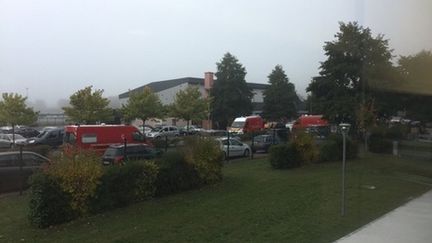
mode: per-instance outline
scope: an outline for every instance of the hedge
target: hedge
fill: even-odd
[[[284,144],[274,145],[270,147],[269,154],[269,160],[272,167],[276,169],[284,169],[295,168],[300,166],[302,162],[302,157],[300,152],[294,144],[290,143],[286,144]]]
[[[156,162],[152,161],[139,161],[127,163],[121,166],[113,166],[102,168],[100,158],[90,153],[82,151],[72,156],[65,156],[54,159],[52,164],[40,173],[34,174],[31,178],[31,187],[29,220],[34,225],[41,228],[69,221],[75,218],[90,214],[102,212],[151,198],[156,195],[160,196],[200,187],[206,184],[211,184],[222,180],[222,153],[219,147],[213,140],[196,137],[187,141],[185,146],[179,151],[166,154]]]
[[[156,196],[162,196],[171,194],[200,187],[203,185],[203,181],[200,178],[197,171],[189,164],[186,161],[183,153],[176,151],[172,151],[174,152],[169,152],[163,155],[163,157],[156,162],[159,168],[159,172],[156,181]]]
[[[338,134],[332,134],[324,141],[323,141],[319,147],[319,157],[318,161],[321,162],[331,161],[342,160],[343,148],[343,139],[342,135]],[[353,140],[349,137],[346,137],[346,159],[352,159],[357,158],[358,154],[358,146],[357,142]]]

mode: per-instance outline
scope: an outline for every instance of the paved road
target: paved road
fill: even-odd
[[[382,243],[386,242],[397,243],[432,243],[432,190],[415,199],[368,224],[356,231],[340,239],[335,242],[342,243],[355,243],[359,242],[372,243]]]

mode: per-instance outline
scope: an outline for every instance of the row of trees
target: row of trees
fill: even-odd
[[[211,99],[211,111],[212,119],[217,127],[224,128],[232,122],[235,117],[248,115],[252,113],[253,107],[252,99],[254,94],[245,81],[246,69],[239,62],[236,57],[229,53],[226,53],[221,61],[217,63],[217,71],[215,74],[217,81],[210,93]],[[263,117],[269,120],[276,121],[282,119],[288,119],[294,117],[297,112],[298,97],[295,90],[294,84],[290,82],[281,65],[277,65],[268,76],[269,87],[264,92],[264,98]]]
[[[401,56],[396,66],[392,62],[393,55],[388,42],[383,35],[372,36],[371,30],[351,22],[346,24],[340,22],[340,30],[335,36],[335,41],[325,42],[324,49],[327,59],[321,63],[319,76],[313,78],[307,89],[309,93],[307,104],[311,113],[323,114],[333,123],[348,122],[363,130],[373,125],[377,118],[392,115],[399,111],[405,111],[410,118],[432,121],[432,108],[429,104],[432,100],[432,91],[430,82],[432,78],[432,52],[423,51],[413,56]],[[198,89],[192,87],[178,93],[172,106],[163,107],[157,95],[147,88],[142,92],[132,92],[128,101],[120,110],[112,110],[108,108],[109,100],[103,97],[103,90],[92,91],[91,85],[70,96],[70,107],[64,107],[65,113],[76,122],[90,124],[97,122],[111,122],[114,116],[121,116],[128,121],[139,117],[144,121],[154,117],[159,118],[170,116],[190,121],[200,121],[210,116],[217,128],[225,128],[235,117],[251,114],[253,107],[252,98],[254,94],[245,81],[246,69],[233,54],[226,53],[217,65],[217,71],[215,75],[217,79],[208,99],[204,99]],[[263,116],[269,120],[292,119],[297,113],[299,101],[294,84],[290,82],[282,67],[278,64],[268,76],[269,87],[264,92]],[[24,105],[25,98],[15,94],[3,94],[3,101],[0,101],[0,122],[11,124],[25,124],[35,119],[36,113]]]
[[[395,115],[397,111],[405,111],[410,118],[428,121],[432,120],[432,108],[429,104],[432,100],[432,91],[431,87],[432,75],[432,55],[430,51],[423,51],[413,56],[401,56],[396,66],[392,64],[393,52],[389,47],[389,41],[382,35],[372,36],[370,29],[360,26],[355,22],[345,24],[340,22],[340,30],[335,36],[336,40],[325,43],[324,48],[327,59],[321,63],[319,76],[313,78],[307,89],[310,94],[307,101],[309,107],[313,113],[323,114],[334,123],[348,122],[365,131],[379,118]]]
[[[123,105],[121,109],[115,110],[109,108],[109,100],[103,97],[103,90],[98,89],[94,90],[92,86],[85,87],[71,95],[69,100],[70,106],[63,108],[65,114],[75,122],[82,124],[94,124],[98,122],[104,122],[108,123],[119,122],[120,118],[129,121],[139,118],[144,122],[151,118],[162,118],[169,116],[186,120],[187,122],[194,121],[198,122],[211,117],[217,127],[224,128],[231,123],[235,117],[251,114],[253,107],[252,101],[253,93],[245,81],[246,71],[237,58],[229,53],[226,53],[221,61],[217,63],[216,82],[208,98],[204,98],[198,88],[191,86],[177,93],[173,105],[163,106],[158,96],[148,87],[139,92],[131,92],[127,103]],[[297,98],[294,86],[289,80],[281,66],[277,65],[268,77],[270,85],[264,93],[264,116],[269,119],[275,120],[283,117],[287,118],[295,115]],[[35,120],[19,120],[15,121],[0,118],[8,124],[28,124]],[[19,99],[19,106],[25,107],[25,98],[15,94],[16,99]],[[10,107],[17,107],[17,101],[9,102]],[[6,94],[5,102],[11,94]],[[29,114],[34,111],[29,108]]]
[[[142,119],[144,123],[151,118],[162,118],[170,116],[183,119],[189,122],[203,120],[206,116],[208,112],[208,101],[202,97],[198,87],[189,86],[187,89],[179,91],[176,95],[174,103],[168,106],[163,106],[158,96],[149,88],[145,88],[140,92],[131,92],[127,103],[123,105],[121,109],[117,110],[113,110],[108,107],[109,102],[107,98],[102,97],[103,90],[98,90],[92,91],[92,85],[85,88],[74,93],[70,98],[70,106],[63,108],[65,114],[75,122],[83,124],[94,124],[98,122],[109,122],[113,120],[113,113],[127,121],[131,121],[135,119]]]

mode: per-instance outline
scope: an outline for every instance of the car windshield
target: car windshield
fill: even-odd
[[[233,128],[240,128],[244,127],[245,122],[240,122],[236,121],[238,122],[233,122],[231,126]]]
[[[15,134],[15,139],[25,139],[22,135],[18,134]]]
[[[120,148],[110,148],[106,149],[106,150],[104,154],[105,157],[112,157],[117,156],[122,154],[122,149]]]
[[[152,129],[151,132],[161,132],[162,131],[162,127],[156,127]]]
[[[254,141],[257,142],[264,142],[265,140],[265,136],[258,136],[254,138]]]
[[[42,131],[39,135],[38,133],[37,138],[41,138],[45,136],[45,134],[49,133],[45,130],[46,131]]]

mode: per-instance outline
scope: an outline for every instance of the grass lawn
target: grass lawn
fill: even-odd
[[[271,169],[265,158],[234,161],[224,167],[224,179],[221,183],[198,190],[182,193],[137,204],[107,213],[77,220],[70,223],[46,229],[38,229],[30,227],[26,217],[28,200],[26,196],[8,196],[0,198],[0,242],[182,242],[190,241],[197,242],[242,242],[246,241],[261,242],[330,242],[339,238],[432,188],[432,162],[413,161],[378,155],[368,155],[363,158],[347,162],[347,208],[345,217],[340,217],[340,180],[341,168],[340,163],[333,163],[310,165],[298,169],[281,171]],[[376,186],[373,191],[370,186]]]

